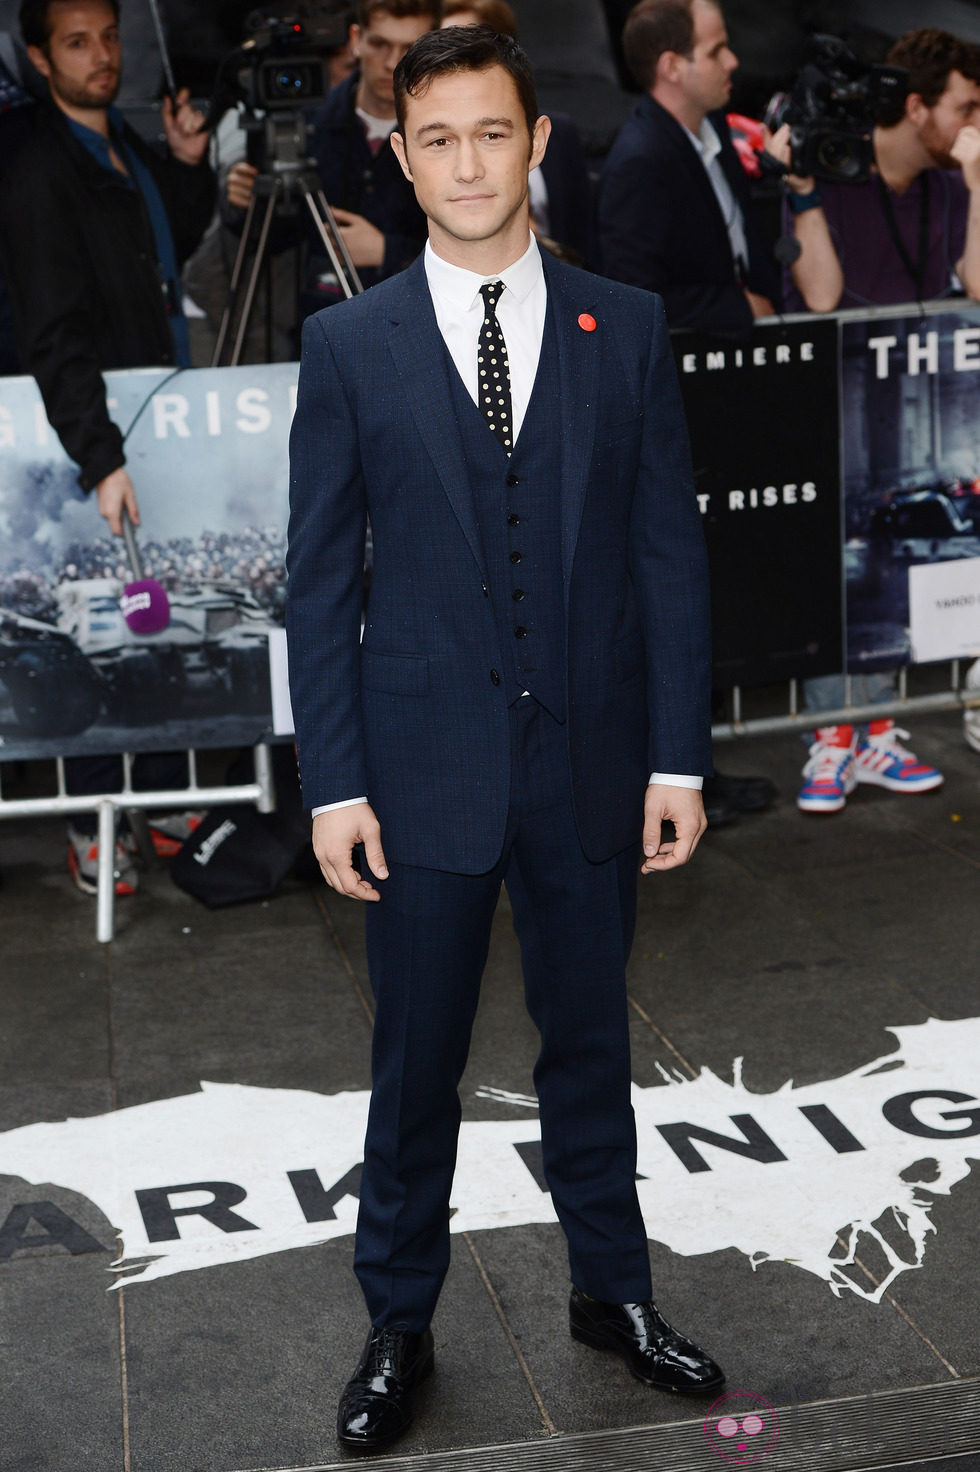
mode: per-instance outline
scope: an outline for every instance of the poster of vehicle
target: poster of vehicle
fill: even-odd
[[[287,439],[295,398],[295,363],[212,370],[118,372],[105,376],[110,413],[127,435],[125,452],[142,514],[137,536],[145,576],[161,583],[169,599],[169,626],[155,634],[133,634],[122,615],[119,597],[132,576],[122,540],[112,537],[48,423],[33,378],[0,379],[0,759],[110,752],[253,744],[272,729],[268,636],[283,625],[288,464]]]
[[[869,321],[844,321],[841,326],[842,479],[845,509],[845,577],[848,669],[853,673],[897,667],[916,658],[911,634],[910,571],[929,565],[938,569],[928,583],[935,608],[947,580],[958,601],[980,593],[980,421],[976,410],[980,385],[980,311],[965,304],[960,309],[907,315],[880,315]],[[927,642],[920,633],[917,644],[931,660],[962,655],[962,620],[948,620],[948,647],[934,633],[943,625],[934,617]]]

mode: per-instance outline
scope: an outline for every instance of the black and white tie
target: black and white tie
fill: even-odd
[[[498,280],[481,286],[480,291],[485,303],[485,317],[480,332],[478,348],[478,390],[480,407],[491,429],[509,457],[513,447],[513,427],[509,368],[505,341],[496,313],[496,306],[506,285]]]

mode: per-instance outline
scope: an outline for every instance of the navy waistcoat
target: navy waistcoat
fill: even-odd
[[[560,439],[555,419],[558,400],[557,341],[549,302],[535,383],[517,442],[509,459],[451,365],[456,418],[461,430],[468,475],[488,573],[488,591],[497,625],[509,701],[528,691],[559,720],[566,718],[567,695],[564,598],[560,545],[561,506],[560,485]]]

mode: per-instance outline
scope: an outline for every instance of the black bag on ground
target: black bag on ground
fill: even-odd
[[[258,812],[252,804],[237,804],[211,809],[193,834],[186,840],[170,866],[174,884],[211,908],[269,897],[307,854],[316,866],[311,852],[309,815],[302,809],[293,750],[289,745],[271,748],[278,809],[269,815]],[[231,784],[250,780],[250,756],[229,768],[228,779]]]

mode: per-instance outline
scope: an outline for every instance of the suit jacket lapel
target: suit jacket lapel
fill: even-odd
[[[561,451],[561,549],[566,602],[588,479],[597,422],[599,369],[604,323],[592,297],[588,277],[581,273],[569,274],[546,253],[542,252],[548,295],[548,310],[553,322],[558,358],[558,405]],[[588,322],[595,322],[594,330],[588,330]],[[580,319],[587,319],[584,328]]]
[[[389,310],[388,346],[400,374],[405,402],[411,413],[479,567],[485,571],[485,563],[472,496],[470,492],[459,428],[452,413],[453,392],[449,374],[453,369],[435,317],[421,256],[398,280],[403,287],[401,301]]]

